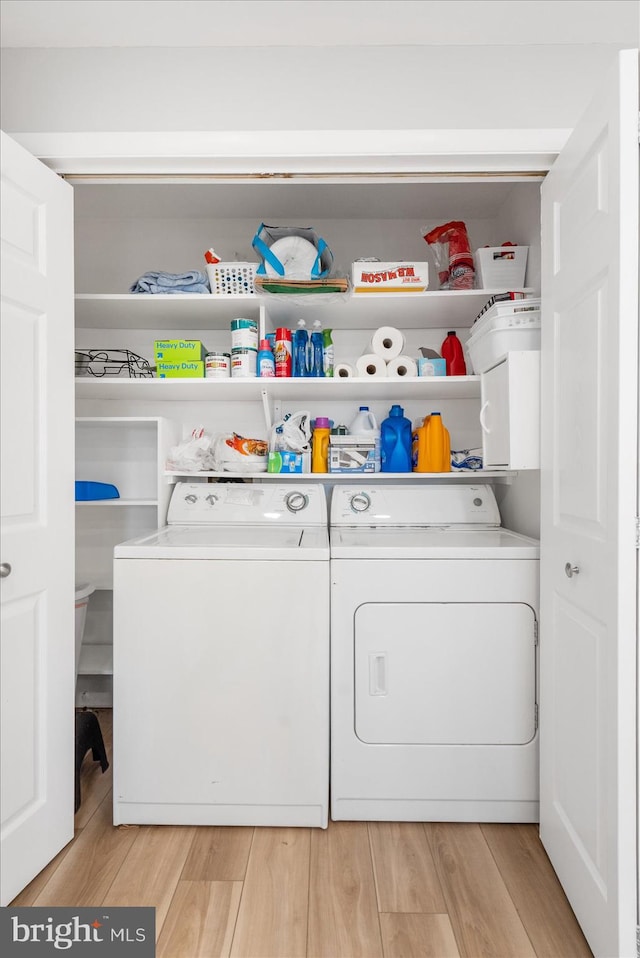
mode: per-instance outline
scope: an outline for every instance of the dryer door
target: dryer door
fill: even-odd
[[[519,745],[531,741],[536,732],[536,657],[535,614],[531,607],[522,603],[366,603],[356,610],[354,625],[355,659],[355,728],[357,736],[366,744],[487,745]]]

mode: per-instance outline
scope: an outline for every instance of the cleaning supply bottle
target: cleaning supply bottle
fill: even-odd
[[[274,353],[275,363],[275,376],[287,378],[292,376],[292,341],[291,332],[288,328],[282,327],[276,328]]]
[[[292,357],[292,373],[293,377],[305,377],[309,375],[307,363],[307,357],[309,337],[304,319],[299,319],[297,323],[298,327],[293,334]]]
[[[451,471],[450,438],[448,430],[444,427],[440,412],[432,412],[429,416],[425,417],[422,425],[415,429],[413,435],[413,471],[430,473]]]
[[[257,356],[257,373],[258,377],[265,378],[275,377],[275,359],[269,342],[266,338],[260,341],[260,347]]]
[[[360,406],[357,414],[349,426],[349,433],[353,435],[360,435],[373,432],[380,436],[380,430],[377,424],[375,417],[368,406]]]
[[[323,332],[323,365],[325,378],[333,377],[334,367],[334,349],[331,329],[325,329]]]
[[[322,417],[317,417],[315,421],[312,437],[312,462],[311,469],[312,473],[328,473],[328,464],[330,433],[330,422],[328,418]]]
[[[324,378],[325,374],[324,369],[324,349],[323,334],[320,320],[316,319],[313,324],[314,329],[311,334],[310,341],[310,351],[311,353],[309,365],[309,375],[316,378]]]
[[[449,331],[446,338],[443,342],[441,348],[441,356],[446,360],[446,376],[466,376],[466,366],[464,358],[462,345],[455,332],[456,331]]]
[[[412,432],[410,420],[404,416],[404,409],[395,403],[391,408],[387,419],[383,420],[381,427],[381,472],[401,473],[412,471]]]

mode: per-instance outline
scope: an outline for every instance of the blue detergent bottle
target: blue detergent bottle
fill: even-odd
[[[311,342],[311,353],[308,376],[325,378],[324,361],[324,339],[320,320],[315,320],[313,324],[314,328],[310,338]]]
[[[293,334],[292,353],[292,377],[305,377],[309,375],[309,370],[307,361],[307,357],[309,344],[309,337],[304,319],[299,319],[297,323],[298,327]]]
[[[381,423],[381,472],[402,473],[412,471],[412,428],[411,421],[404,416],[404,409],[395,403],[390,410],[388,418]]]

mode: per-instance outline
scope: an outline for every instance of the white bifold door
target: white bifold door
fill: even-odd
[[[5,905],[73,838],[74,790],[74,497],[73,205],[71,187],[8,137],[2,133],[1,436],[1,834],[1,905]]]
[[[637,891],[636,689],[638,554],[636,544],[638,449],[638,51],[624,51],[542,185],[542,463],[540,695],[541,838],[596,958],[629,958],[636,953]]]

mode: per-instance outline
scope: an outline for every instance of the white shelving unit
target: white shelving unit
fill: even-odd
[[[76,418],[76,479],[87,481],[106,482],[116,485],[121,498],[113,499],[76,501],[76,576],[78,581],[90,582],[96,591],[90,596],[79,666],[76,699],[76,705],[107,706],[111,704],[112,646],[112,596],[113,580],[112,563],[113,547],[120,542],[156,528],[165,521],[170,489],[162,475],[167,446],[177,441],[177,431],[173,423],[161,417],[86,416]]]

